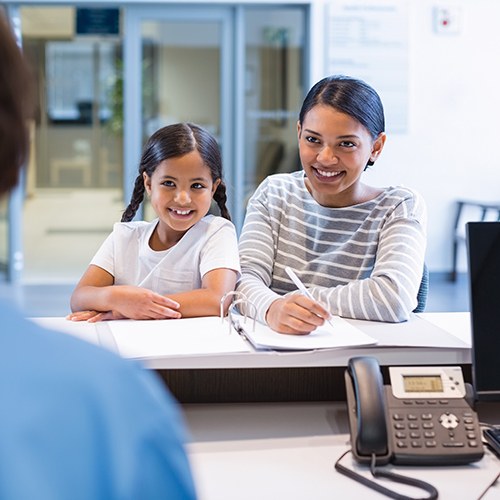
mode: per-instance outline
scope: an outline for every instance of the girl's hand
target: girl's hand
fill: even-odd
[[[71,321],[86,321],[90,323],[95,323],[101,321],[113,320],[122,319],[128,319],[119,313],[112,311],[103,312],[97,311],[80,311],[69,314],[66,318]]]
[[[181,313],[178,310],[180,306],[179,303],[169,298],[140,287],[130,286],[110,286],[107,292],[109,295],[109,305],[112,309],[108,311],[102,311],[90,310],[73,312],[67,316],[67,319],[73,321],[87,321],[93,323],[106,320],[129,319],[141,320],[158,319],[177,319],[181,317]]]
[[[97,311],[78,311],[70,314],[66,316],[66,319],[70,321],[76,321],[74,322],[83,321],[88,321],[90,320],[101,313]]]
[[[138,320],[159,319],[177,319],[181,317],[181,313],[178,310],[180,306],[178,302],[144,288],[132,286],[113,286],[108,290],[112,295],[112,301],[113,307],[111,311],[103,312],[101,318],[96,319],[96,321],[107,319],[121,319],[125,318]]]
[[[301,294],[294,294],[276,300],[270,306],[266,314],[266,320],[270,328],[280,333],[300,335],[308,334],[319,326],[323,325],[324,321],[329,318],[329,312],[318,303]]]

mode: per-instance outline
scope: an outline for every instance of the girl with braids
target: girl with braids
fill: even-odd
[[[161,128],[151,136],[144,149],[130,203],[123,214],[121,223],[115,224],[113,231],[100,248],[72,294],[70,319],[76,321],[87,320],[92,322],[111,319],[162,319],[219,315],[221,298],[228,292],[234,290],[240,270],[236,233],[226,206],[226,189],[222,179],[222,163],[218,143],[207,131],[192,123],[180,123]],[[146,193],[150,199],[151,205],[158,217],[151,222],[132,221]],[[207,215],[213,198],[217,202],[221,216]]]

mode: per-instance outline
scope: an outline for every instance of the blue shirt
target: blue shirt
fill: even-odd
[[[103,349],[70,336],[46,330],[23,318],[6,305],[0,302],[0,499],[76,500],[121,499],[191,499],[197,497],[184,447],[185,432],[179,412],[172,399],[152,373]]]

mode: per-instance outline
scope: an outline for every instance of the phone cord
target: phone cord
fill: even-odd
[[[390,472],[381,470],[380,468],[376,468],[376,455],[372,454],[370,470],[374,477],[383,477],[392,481],[412,486],[423,490],[429,493],[429,496],[416,498],[407,496],[396,492],[385,487],[376,482],[371,480],[340,464],[340,460],[352,450],[348,450],[339,458],[335,464],[335,469],[339,472],[354,480],[391,498],[398,500],[434,500],[438,498],[438,492],[436,488],[430,484],[421,480],[416,479]]]

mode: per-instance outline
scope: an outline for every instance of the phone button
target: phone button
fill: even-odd
[[[439,418],[439,422],[441,425],[447,429],[453,429],[457,427],[459,423],[459,419],[453,414],[447,412],[447,413],[442,414]]]
[[[463,442],[444,442],[442,445],[443,447],[448,448],[460,448],[465,446]]]

